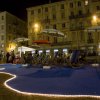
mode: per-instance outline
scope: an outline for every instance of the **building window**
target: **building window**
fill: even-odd
[[[1,19],[4,20],[4,16],[1,16]]]
[[[57,29],[57,27],[55,23],[53,26],[53,29]]]
[[[34,15],[34,10],[32,10],[31,13],[31,15]]]
[[[79,10],[78,14],[81,15],[82,15],[82,10]]]
[[[70,3],[70,8],[73,8],[73,3]]]
[[[45,12],[48,12],[48,7],[45,7]]]
[[[50,39],[50,37],[48,35],[47,38],[48,42]]]
[[[62,28],[65,28],[66,26],[66,24],[64,22],[62,25]]]
[[[56,14],[54,14],[52,16],[54,21],[55,19],[56,21]]]
[[[61,4],[61,9],[64,9],[64,4]]]
[[[1,30],[3,30],[4,29],[4,25],[1,25]]]
[[[41,9],[38,9],[38,13],[41,13]]]
[[[1,40],[4,40],[4,35],[2,35],[1,38]]]
[[[70,13],[71,16],[74,16],[74,12],[72,10]]]
[[[88,3],[88,0],[85,0],[85,4],[87,7]]]
[[[81,2],[79,0],[78,2],[78,6],[81,6]]]
[[[88,33],[88,43],[93,43],[93,40],[92,33]]]
[[[11,36],[9,36],[8,39],[11,40]]]
[[[56,12],[56,7],[54,6],[52,6],[52,12]]]
[[[61,13],[61,18],[64,19],[65,17],[65,13],[63,13],[65,12]]]
[[[49,26],[45,26],[46,29],[49,29]]]
[[[57,43],[57,37],[54,37],[54,43]]]
[[[100,6],[96,6],[96,9],[99,10],[100,10]]]

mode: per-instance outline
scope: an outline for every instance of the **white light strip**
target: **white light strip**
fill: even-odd
[[[5,70],[5,68],[0,68],[0,70]]]
[[[65,98],[73,97],[71,98],[80,97],[87,97],[96,98],[100,98],[100,96],[88,95],[67,95],[53,94],[47,94],[37,93],[23,92],[15,89],[8,85],[7,83],[12,80],[16,78],[17,76],[16,75],[4,72],[0,72],[1,74],[5,74],[10,75],[13,77],[9,79],[4,82],[5,87],[7,87],[9,89],[21,94],[25,95],[29,95],[40,96],[53,97],[67,97]]]

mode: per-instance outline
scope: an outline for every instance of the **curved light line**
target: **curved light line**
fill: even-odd
[[[9,79],[4,82],[4,86],[11,90],[16,92],[17,93],[25,95],[30,95],[39,96],[52,97],[68,97],[66,98],[73,97],[73,98],[76,97],[87,97],[96,98],[100,98],[100,96],[90,95],[67,95],[53,94],[49,94],[37,93],[23,92],[15,89],[8,85],[7,83],[12,80],[16,78],[17,76],[13,74],[4,72],[0,72],[1,74],[5,74],[10,75],[13,77]]]
[[[0,68],[0,72],[2,70],[5,70],[5,68]]]

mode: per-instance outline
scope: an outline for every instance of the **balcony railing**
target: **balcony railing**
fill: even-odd
[[[91,15],[91,13],[88,13],[84,14],[79,14],[81,15],[77,14],[79,15],[75,15],[69,16],[70,21],[72,19],[83,18],[92,16]]]
[[[74,27],[70,27],[70,31],[82,30],[86,29],[85,28],[84,26],[76,26]]]
[[[62,42],[52,43],[51,46],[56,46],[67,45],[71,45],[73,43],[70,41],[65,41],[67,42]]]

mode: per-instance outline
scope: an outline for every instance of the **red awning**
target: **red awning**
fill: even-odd
[[[42,44],[49,44],[51,43],[47,40],[36,40],[34,41],[33,42],[33,43]]]

